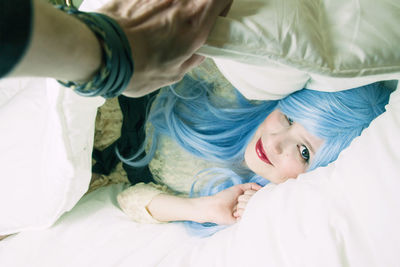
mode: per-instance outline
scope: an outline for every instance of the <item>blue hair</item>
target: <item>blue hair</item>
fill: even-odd
[[[391,91],[383,86],[379,83],[372,84],[348,90],[331,93],[303,89],[290,95],[283,100],[279,101],[278,108],[286,115],[302,125],[309,132],[325,141],[316,154],[308,170],[309,171],[321,166],[325,166],[337,159],[340,152],[344,149],[349,146],[353,139],[360,135],[363,130],[369,126],[370,122],[385,111],[385,106],[388,102]]]
[[[249,101],[237,92],[234,103],[224,98],[216,96],[212,84],[196,80],[186,75],[181,82],[163,89],[158,96],[148,117],[148,121],[153,125],[154,129],[152,135],[146,137],[145,143],[140,151],[130,158],[121,160],[132,166],[142,166],[149,163],[156,151],[158,135],[166,135],[172,138],[183,148],[194,155],[207,160],[219,163],[223,168],[214,168],[203,171],[199,176],[213,177],[195,196],[193,184],[190,197],[212,195],[233,185],[250,182],[255,182],[263,186],[267,184],[267,180],[254,173],[244,166],[244,153],[247,146],[258,127],[272,111],[278,108],[287,116],[299,123],[312,134],[323,139],[324,143],[315,156],[308,170],[327,165],[336,159],[341,151],[370,124],[372,120],[385,111],[385,106],[388,102],[391,91],[385,88],[379,82],[369,85],[344,91],[330,93],[303,89],[277,101]],[[210,223],[201,224],[194,222],[187,222],[189,229],[193,234],[201,236],[208,236],[225,227]],[[145,158],[135,161],[135,159],[150,141],[151,147]]]

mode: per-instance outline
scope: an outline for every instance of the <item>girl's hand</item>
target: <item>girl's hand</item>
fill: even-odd
[[[251,190],[246,190],[243,194],[238,197],[238,203],[234,209],[233,215],[238,221],[243,215],[243,214],[248,202],[251,198],[258,190],[257,190],[249,189]]]
[[[154,219],[164,222],[175,221],[193,221],[201,223],[209,222],[224,225],[234,224],[242,215],[245,205],[250,197],[252,195],[262,187],[255,183],[248,183],[246,184],[240,184],[226,189],[212,196],[206,196],[195,198],[188,198],[162,193],[155,196],[146,207],[147,210]]]
[[[212,207],[209,214],[210,218],[209,222],[225,225],[233,224],[239,219],[240,219],[244,211],[246,204],[253,194],[262,187],[255,183],[248,183],[246,184],[240,184],[226,189],[220,192],[213,196],[210,196],[213,204],[209,207]]]

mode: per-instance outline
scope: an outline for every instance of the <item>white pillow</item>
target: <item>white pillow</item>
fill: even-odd
[[[84,98],[77,95],[70,89],[64,88],[54,80],[41,78],[14,78],[0,80],[0,152],[1,171],[0,186],[0,209],[1,213],[0,228],[0,235],[8,234],[28,230],[49,227],[66,211],[70,210],[87,190],[91,176],[91,155],[94,131],[94,124],[97,108],[104,100],[100,98]]]
[[[397,0],[378,1],[372,0],[349,1],[345,0],[309,0],[305,1],[289,0],[235,0],[226,18],[220,18],[210,36],[206,45],[201,48],[199,52],[213,58],[224,75],[247,97],[253,99],[273,99],[280,98],[296,90],[304,88],[326,91],[334,91],[352,88],[381,80],[400,79],[400,50],[397,46],[400,42],[400,7]]]

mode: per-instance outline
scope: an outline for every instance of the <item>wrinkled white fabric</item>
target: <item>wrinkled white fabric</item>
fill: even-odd
[[[0,235],[35,229],[39,229],[51,226],[64,212],[69,210],[74,206],[87,190],[91,175],[91,153],[93,144],[94,122],[97,108],[104,100],[100,98],[84,98],[77,95],[69,89],[64,88],[54,80],[39,78],[14,78],[0,80],[0,152],[1,171],[0,186]]]
[[[398,267],[400,263],[400,195],[397,190],[400,186],[400,104],[400,89],[392,94],[386,113],[372,122],[371,126],[344,151],[336,162],[328,166],[302,175],[296,180],[291,180],[279,185],[270,185],[256,193],[250,201],[242,219],[238,224],[219,232],[210,238],[198,239],[187,234],[180,223],[160,224],[135,224],[118,207],[116,197],[125,187],[121,185],[115,185],[100,189],[84,197],[73,210],[65,215],[52,227],[46,230],[24,232],[0,241],[0,266],[7,267],[39,266],[44,267],[61,266],[75,266],[79,267],[170,266],[183,267],[196,266],[241,267],[245,266],[308,267],[374,267],[378,266]]]
[[[379,80],[400,79],[400,51],[397,46],[400,41],[400,31],[399,22],[400,6],[397,0],[387,0],[383,1],[365,0],[350,1],[344,0],[308,0],[304,1],[290,0],[235,0],[227,17],[218,20],[206,44],[198,52],[213,58],[224,75],[249,99],[276,99],[297,90],[304,88],[326,91],[334,91],[352,88]]]
[[[363,266],[399,266],[400,236],[398,228],[400,221],[399,193],[400,108],[399,91],[392,96],[388,112],[376,120],[367,131],[348,148],[335,164],[279,186],[266,188],[254,197],[241,223],[208,239],[198,240],[187,236],[178,224],[143,226],[132,223],[115,205],[115,190],[119,192],[121,188],[111,187],[85,200],[50,229],[36,232],[26,232],[0,242],[0,266],[7,266],[139,266]],[[400,35],[399,19],[400,6],[396,0],[375,1],[371,0],[346,1],[236,0],[227,18],[220,18],[207,43],[199,52],[213,57],[223,73],[245,96],[255,99],[278,98],[302,87],[327,91],[345,89],[378,80],[398,79],[400,56],[398,47]],[[55,81],[38,80],[16,80],[10,88],[7,80],[2,80],[0,92],[1,149],[2,174],[0,190],[0,234],[47,227],[74,205],[86,189],[90,178],[90,159],[95,111],[102,99],[81,98],[66,89],[55,86]],[[107,1],[85,1],[85,8],[92,10]]]

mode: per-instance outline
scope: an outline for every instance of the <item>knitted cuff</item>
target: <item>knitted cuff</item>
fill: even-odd
[[[139,183],[130,187],[119,194],[117,198],[119,204],[122,210],[133,220],[140,223],[163,223],[153,218],[146,208],[153,198],[159,194],[163,193],[167,191],[167,187],[151,183],[147,184],[143,183]]]

